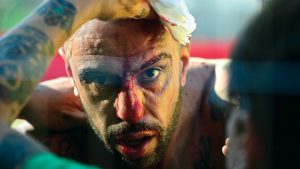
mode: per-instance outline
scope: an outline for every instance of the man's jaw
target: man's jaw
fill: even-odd
[[[118,135],[116,139],[115,147],[117,151],[121,153],[124,156],[130,159],[136,159],[148,156],[153,152],[155,151],[155,147],[157,147],[159,139],[159,132],[154,130],[145,130],[147,131],[143,131],[131,132],[127,134]]]
[[[161,143],[164,132],[163,128],[161,126],[160,122],[155,119],[145,121],[141,121],[134,125],[128,123],[124,121],[120,123],[109,126],[106,131],[105,137],[108,143],[108,145],[119,158],[124,162],[132,168],[147,168],[150,166],[157,164],[157,152],[160,148]]]

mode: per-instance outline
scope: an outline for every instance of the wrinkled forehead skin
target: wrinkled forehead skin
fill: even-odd
[[[142,56],[146,54],[160,50],[163,52],[176,50],[179,51],[180,44],[173,39],[170,33],[166,31],[162,24],[157,20],[128,20],[106,21],[102,21],[97,19],[93,19],[86,23],[75,32],[65,45],[65,50],[67,58],[71,57],[69,56],[97,55],[119,57],[125,57]]]

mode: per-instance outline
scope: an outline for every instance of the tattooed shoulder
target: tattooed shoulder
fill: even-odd
[[[25,100],[38,82],[43,74],[46,67],[54,53],[54,49],[52,41],[48,38],[46,34],[39,30],[33,27],[29,26],[23,26],[15,32],[7,36],[0,40],[0,101],[5,103],[18,102],[19,104],[23,104]]]
[[[47,25],[52,26],[58,26],[62,29],[66,30],[68,33],[71,28],[74,20],[74,18],[76,13],[76,9],[74,5],[71,3],[65,0],[52,0],[42,7],[37,11],[37,14],[43,16],[44,21]]]

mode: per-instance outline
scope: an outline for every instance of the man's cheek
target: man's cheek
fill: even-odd
[[[166,106],[164,102],[166,102],[166,100],[171,101],[167,99],[160,96],[162,95],[156,96],[158,95],[149,94],[145,94],[145,99],[143,103],[145,113],[146,119],[154,118],[160,122],[163,127],[165,127],[167,126],[166,117],[171,108]]]
[[[116,122],[116,111],[112,99],[108,100],[103,100],[96,103],[90,103],[90,106],[92,110],[92,112],[90,112],[94,117],[98,119],[98,121],[101,121],[101,123],[104,123],[108,125],[112,124]]]
[[[115,120],[115,118],[113,118],[115,115],[115,109],[114,104],[113,104],[116,97],[116,95],[112,95],[107,99],[103,99],[103,96],[101,96],[101,92],[99,95],[95,95],[87,88],[82,86],[80,89],[79,94],[80,98],[84,108],[86,111],[89,118],[97,119],[98,123],[101,120],[103,124],[106,120],[105,124],[106,123],[109,123],[107,124],[113,123],[111,122]]]

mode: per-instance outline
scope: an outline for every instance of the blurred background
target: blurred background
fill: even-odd
[[[186,0],[188,6],[192,14],[195,16],[197,24],[197,29],[193,34],[191,55],[195,57],[208,58],[225,58],[229,57],[232,48],[238,36],[248,24],[261,10],[266,0]],[[10,28],[16,25],[19,21],[25,17],[44,0],[0,0],[0,35],[7,31]],[[50,79],[61,76],[66,76],[63,60],[57,55],[54,59],[43,79],[43,80]]]

